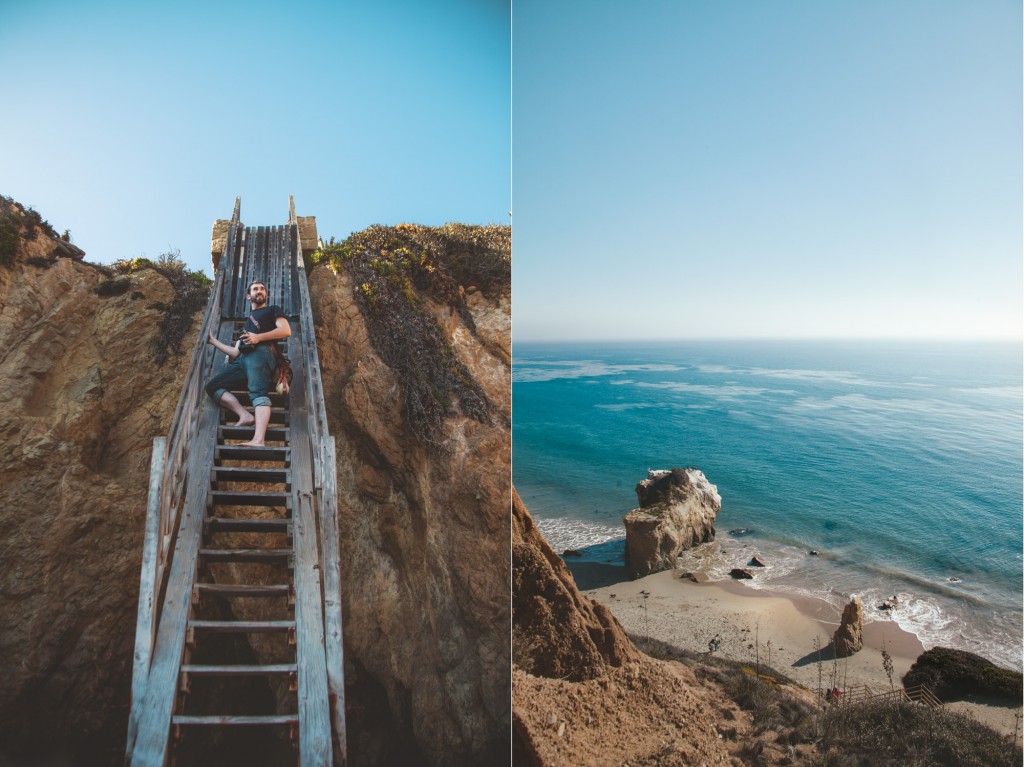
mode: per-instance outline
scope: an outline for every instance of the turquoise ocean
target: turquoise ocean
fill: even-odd
[[[817,597],[839,608],[853,593],[862,596],[869,618],[894,620],[924,643],[968,649],[1008,667],[1022,669],[1022,423],[1022,350],[1020,344],[885,342],[712,342],[514,344],[513,481],[554,550],[579,549],[584,560],[622,565],[624,556],[623,515],[637,505],[634,487],[650,468],[698,467],[723,496],[715,543],[686,556],[682,564],[722,579],[750,553],[759,553],[769,564],[750,585],[776,592]],[[874,610],[874,605],[895,594],[900,604],[889,619]]]

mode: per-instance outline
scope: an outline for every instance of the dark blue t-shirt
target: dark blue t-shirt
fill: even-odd
[[[272,330],[276,327],[276,318],[287,316],[279,305],[269,305],[251,311],[244,326],[244,330],[254,333],[265,333]],[[246,347],[241,347],[243,352],[251,351],[254,347]],[[278,346],[276,341],[262,342]]]
[[[258,309],[252,310],[244,326],[244,330],[256,333],[264,333],[274,329],[276,326],[276,319],[279,317],[287,317],[281,307],[277,305],[268,305]]]

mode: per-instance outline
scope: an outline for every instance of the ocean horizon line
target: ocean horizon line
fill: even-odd
[[[778,336],[766,337],[740,336],[718,337],[694,336],[692,337],[634,337],[612,338],[571,338],[517,339],[513,336],[512,347],[518,344],[541,345],[570,344],[593,344],[597,345],[610,344],[643,343],[657,344],[664,343],[870,343],[893,344],[975,344],[998,345],[1020,345],[1024,351],[1024,338],[980,337],[904,337],[814,336],[786,337]]]

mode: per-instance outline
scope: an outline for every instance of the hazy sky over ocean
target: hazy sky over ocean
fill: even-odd
[[[699,2],[600,0],[516,0],[513,10],[513,74],[514,340],[686,337],[1020,337],[1022,324],[1021,5],[1017,1],[821,3],[816,0]]]
[[[400,0],[297,2],[162,0],[158,2],[33,0],[0,3],[0,69],[5,77],[0,134],[0,192],[35,208],[59,230],[68,229],[91,261],[104,263],[145,254],[153,259],[173,245],[192,267],[210,270],[209,239],[213,219],[230,217],[236,194],[242,196],[242,220],[250,226],[285,223],[289,194],[294,194],[299,215],[317,215],[321,235],[341,237],[375,223],[509,223],[509,9],[507,0]]]

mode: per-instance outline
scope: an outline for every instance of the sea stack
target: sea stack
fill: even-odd
[[[862,634],[863,630],[863,606],[859,597],[854,596],[844,608],[840,625],[833,637],[833,645],[836,657],[843,658],[851,656],[862,648],[863,644]]]
[[[709,482],[701,470],[694,468],[674,468],[670,470],[649,470],[647,478],[636,485],[639,506],[624,517],[626,532],[626,560],[631,576],[637,578],[659,571],[674,568],[678,554],[699,544],[715,540],[714,522],[721,507],[721,498],[716,487]]]

